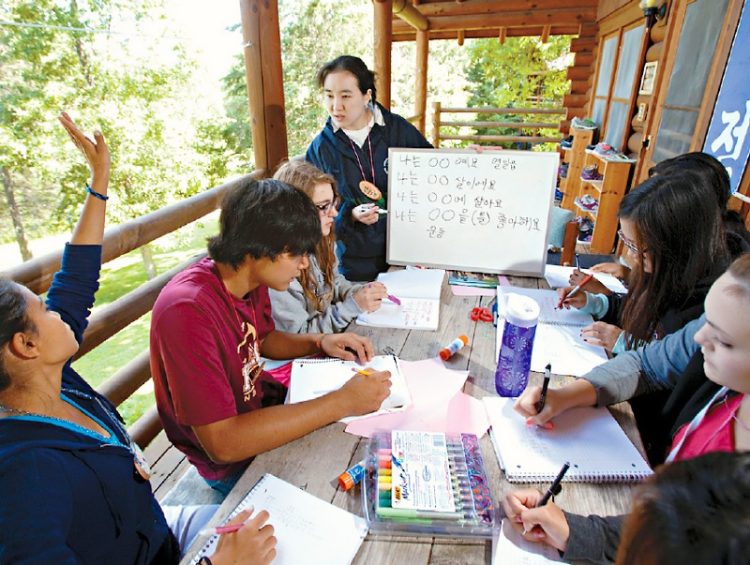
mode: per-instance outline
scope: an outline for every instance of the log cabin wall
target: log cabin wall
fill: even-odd
[[[647,30],[632,92],[626,130],[621,149],[637,160],[633,185],[648,177],[648,171],[656,162],[687,151],[699,151],[703,148],[737,27],[746,4],[746,0],[726,0],[722,2],[707,0],[660,0],[659,5],[666,4],[666,16],[659,19]],[[600,72],[603,41],[646,20],[638,0],[600,0],[597,15],[597,47],[592,65],[592,88],[588,91],[587,115],[595,115],[596,87]],[[690,106],[669,99],[676,97],[669,89],[670,83],[679,78],[681,65],[684,76],[687,57],[679,53],[683,44],[689,45],[690,41],[681,41],[691,33],[697,36],[713,32],[715,39],[707,43],[698,53],[705,58],[703,63],[696,61],[696,69],[706,69],[692,74],[706,81],[695,86],[699,100]],[[651,93],[639,93],[646,64],[656,65]],[[665,117],[674,120],[675,111],[691,115],[691,127],[678,131]],[[750,225],[750,204],[738,198],[731,198],[730,207],[739,210]],[[750,174],[745,166],[738,192],[746,196],[750,191]],[[601,129],[606,138],[610,126],[605,119]],[[695,27],[696,14],[704,24]],[[712,29],[707,14],[715,18]]]

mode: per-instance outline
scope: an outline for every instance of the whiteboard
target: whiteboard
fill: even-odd
[[[390,148],[389,155],[387,262],[396,265],[417,265],[469,271],[541,276],[546,262],[547,238],[559,160],[558,152],[503,151],[488,151]]]

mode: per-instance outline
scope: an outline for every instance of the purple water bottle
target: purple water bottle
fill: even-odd
[[[504,397],[517,397],[522,393],[528,382],[533,345],[540,308],[534,299],[520,294],[508,293],[499,296],[500,303],[499,308],[501,315],[505,320],[495,376],[495,382],[497,393]]]

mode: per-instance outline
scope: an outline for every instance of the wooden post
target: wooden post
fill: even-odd
[[[457,33],[457,42],[459,46],[463,46],[465,41],[465,31],[463,30],[458,30]]]
[[[428,72],[429,44],[429,31],[416,31],[416,74],[415,97],[415,112],[419,117],[417,127],[423,135],[425,134]]]
[[[391,95],[390,96],[391,78],[392,21],[392,0],[374,0],[374,69],[376,76],[377,101],[387,109],[390,109]]]
[[[433,102],[433,125],[432,144],[435,148],[439,148],[440,140],[440,124],[441,102]]]
[[[499,29],[498,38],[500,45],[504,45],[506,38],[506,28],[504,27],[500,27]]]
[[[541,37],[541,43],[545,44],[548,42],[551,31],[551,25],[546,25],[543,27],[543,31]]]
[[[288,158],[287,136],[284,101],[280,35],[277,0],[240,0],[241,15],[248,96],[256,168],[266,170],[268,175],[284,160]]]

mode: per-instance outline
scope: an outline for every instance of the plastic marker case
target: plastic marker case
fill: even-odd
[[[492,498],[477,437],[472,434],[452,434],[395,430],[375,433],[370,440],[366,461],[366,473],[363,483],[362,498],[364,515],[369,524],[370,532],[376,534],[492,538],[493,528],[499,521],[496,516],[496,507]]]

